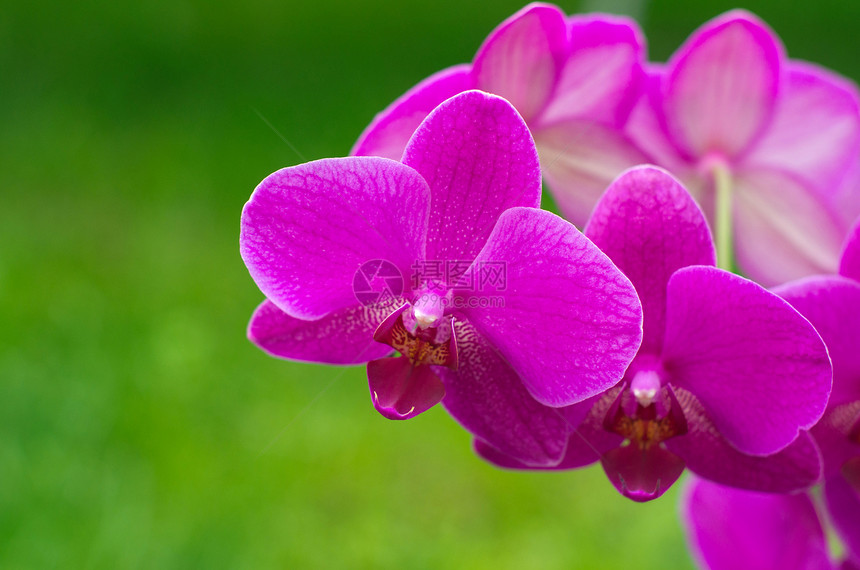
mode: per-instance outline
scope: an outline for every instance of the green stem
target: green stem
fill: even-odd
[[[719,164],[712,169],[715,185],[715,200],[716,204],[715,219],[715,227],[717,262],[717,267],[732,272],[733,264],[732,229],[732,191],[731,176],[727,166]]]

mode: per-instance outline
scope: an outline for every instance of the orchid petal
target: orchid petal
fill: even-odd
[[[604,15],[571,17],[569,26],[570,44],[569,53],[548,106],[540,115],[539,125],[572,118],[587,118],[613,125],[620,125],[626,118],[641,89],[644,76],[642,65],[645,40],[636,22],[628,18]]]
[[[586,466],[598,461],[603,454],[619,446],[623,440],[620,436],[602,429],[602,419],[609,405],[604,402],[604,396],[600,395],[577,404],[561,409],[567,421],[567,426],[571,429],[564,455],[560,462],[554,465],[538,466],[528,465],[500,451],[491,445],[479,439],[474,440],[474,447],[477,454],[485,460],[499,467],[507,469],[528,470],[538,469],[547,470],[567,470]]]
[[[391,304],[358,305],[338,310],[317,320],[309,321],[294,318],[283,312],[271,301],[265,300],[254,312],[248,327],[248,339],[272,356],[294,360],[332,364],[357,364],[383,357],[393,350],[388,346],[373,341],[373,334],[377,326],[394,308]]]
[[[421,173],[431,188],[432,202],[427,243],[427,260],[472,260],[484,244],[500,214],[511,206],[537,207],[540,202],[540,173],[537,153],[527,127],[514,108],[504,99],[477,91],[467,91],[448,100],[433,111],[414,134],[404,154],[403,162]]]
[[[807,63],[791,62],[788,66],[785,82],[771,123],[742,162],[751,166],[771,168],[793,173],[810,185],[816,186],[826,193],[839,185],[849,165],[860,152],[860,101],[855,85],[829,71]]]
[[[400,160],[407,144],[413,133],[430,112],[447,99],[459,93],[473,88],[470,65],[463,64],[448,68],[432,75],[409,90],[377,115],[361,135],[350,153],[352,155],[377,156]]]
[[[406,356],[399,356],[370,361],[367,367],[367,372],[372,401],[377,410],[386,418],[394,420],[408,419],[425,411],[441,401],[445,394],[445,387],[430,365],[422,364],[415,365]]]
[[[805,570],[834,568],[828,558],[828,544],[814,506],[807,494],[771,494],[740,490],[692,477],[684,489],[682,501],[682,516],[687,537],[692,552],[700,567],[712,570]]]
[[[496,346],[522,378],[530,393],[541,403],[556,407],[576,403],[617,384],[641,343],[641,307],[632,285],[600,250],[569,223],[549,212],[527,208],[513,208],[502,214],[487,243],[472,265],[479,272],[501,265],[504,271],[504,282],[482,283],[470,291],[459,291],[463,314]]]
[[[860,400],[860,309],[860,283],[840,276],[814,276],[778,287],[772,290],[787,301],[805,317],[815,328],[827,346],[833,369],[833,386],[828,408],[845,403]]]
[[[839,269],[839,273],[844,276],[860,282],[860,220],[858,220],[849,235],[843,248]]]
[[[337,310],[358,305],[353,286],[356,272],[368,261],[385,260],[405,276],[416,259],[422,259],[430,201],[429,190],[425,181],[411,168],[385,158],[352,157],[316,161],[276,171],[261,182],[244,208],[241,220],[240,251],[250,274],[265,296],[287,314],[300,319],[317,319]]]
[[[751,281],[712,267],[696,266],[678,270],[669,281],[663,362],[673,385],[689,390],[699,399],[721,434],[741,452],[756,455],[770,454],[784,448],[796,438],[799,430],[811,427],[823,414],[830,391],[832,372],[825,346],[815,329],[785,301]]]
[[[839,536],[845,545],[853,561],[860,564],[860,491],[850,485],[845,478],[838,476],[827,478],[823,486],[824,495],[829,514]]]
[[[847,463],[856,458],[860,458],[860,441],[852,440],[851,434],[860,427],[860,400],[830,407],[825,416],[810,430],[822,454],[824,464],[825,478],[840,473]]]
[[[524,8],[509,18],[493,31],[478,51],[474,60],[473,73],[478,88],[502,96],[511,102],[526,120],[530,120],[538,114],[550,96],[560,68],[567,53],[567,30],[564,13],[554,6],[534,4]]]
[[[437,369],[446,387],[446,395],[443,404],[449,413],[470,432],[505,455],[530,466],[553,465],[561,460],[567,440],[567,425],[563,416],[558,410],[544,406],[532,398],[517,375],[493,346],[466,320],[456,320],[454,325],[459,363],[457,370]]]
[[[701,477],[729,486],[764,492],[788,492],[809,487],[818,481],[822,472],[822,465],[818,448],[810,435],[804,431],[789,445],[777,453],[766,456],[747,455],[739,451],[722,436],[702,405],[691,393],[678,388],[675,393],[687,419],[688,432],[682,436],[670,439],[665,442],[668,449],[684,459],[688,468]]]
[[[699,157],[713,151],[732,157],[746,149],[771,118],[777,93],[783,50],[776,37],[762,22],[746,12],[733,11],[707,23],[696,31],[676,53],[668,64],[664,108],[669,129],[677,143],[683,145],[690,154]]]
[[[715,265],[715,253],[710,231],[701,211],[687,191],[667,171],[651,166],[642,166],[626,171],[613,182],[597,205],[585,230],[585,235],[601,249],[633,283],[643,307],[644,327],[643,342],[640,351],[660,355],[665,329],[666,292],[669,279],[676,270],[691,265]]]
[[[535,138],[539,151],[542,170],[548,186],[565,217],[580,227],[584,225],[595,204],[611,181],[627,168],[650,161],[622,132],[589,120],[570,119],[547,126],[535,131]]]
[[[735,182],[736,203],[733,209],[735,245],[739,265],[746,275],[764,285],[769,286],[817,273],[835,273],[838,266],[839,254],[846,228],[839,222],[838,218],[815,192],[799,180],[779,171],[758,169],[738,172]]]
[[[659,445],[644,450],[632,442],[630,445],[617,447],[602,456],[601,463],[607,476],[621,494],[637,502],[645,502],[658,498],[669,489],[684,471],[684,461],[678,456]]]

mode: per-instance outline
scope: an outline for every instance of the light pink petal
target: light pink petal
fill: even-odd
[[[814,505],[806,493],[788,495],[754,492],[735,489],[697,478],[691,478],[685,487],[681,505],[683,524],[691,551],[700,568],[715,570],[829,570],[835,567],[828,558],[828,544]]]
[[[472,260],[484,244],[500,214],[508,208],[515,206],[537,207],[540,203],[540,169],[536,149],[527,127],[515,109],[505,99],[478,91],[467,91],[448,100],[433,111],[414,134],[404,154],[403,162],[418,171],[430,185],[432,201],[427,242],[427,260]]]
[[[437,369],[446,386],[446,396],[442,403],[449,413],[470,432],[506,456],[530,466],[554,465],[561,460],[567,441],[567,423],[559,410],[544,406],[531,397],[519,377],[498,352],[468,321],[460,319],[455,322],[459,367],[455,370]]]
[[[669,439],[665,443],[670,450],[684,459],[688,468],[699,476],[724,485],[750,490],[779,493],[804,489],[818,482],[822,473],[822,465],[819,451],[812,437],[805,431],[800,432],[797,438],[785,448],[774,454],[766,456],[747,455],[739,451],[722,436],[697,399],[685,390],[677,389],[676,396],[683,409],[689,432],[681,436]]]
[[[841,404],[860,400],[860,317],[860,283],[840,276],[813,276],[775,288],[772,291],[784,298],[814,326],[826,344],[833,367],[833,387],[828,406],[829,408]]]
[[[644,76],[642,65],[645,40],[636,22],[628,18],[601,14],[571,17],[569,24],[570,44],[569,53],[548,106],[539,117],[539,125],[553,123],[563,119],[584,118],[603,122],[610,125],[621,125],[629,113],[642,87]]]
[[[783,51],[777,37],[758,19],[744,11],[732,11],[708,22],[693,34],[668,62],[664,106],[667,123],[677,143],[683,146],[689,154],[699,157],[711,152],[733,157],[745,150],[770,121],[778,89]]]
[[[836,528],[839,537],[846,547],[847,553],[855,564],[860,564],[860,491],[850,485],[847,480],[839,476],[834,476],[826,480],[824,486],[824,495],[830,518]]]
[[[430,201],[429,189],[421,176],[409,167],[387,159],[364,157],[338,159],[326,159],[279,170],[262,181],[244,208],[241,220],[240,249],[242,257],[252,277],[265,296],[286,313],[300,319],[317,319],[337,310],[358,304],[353,285],[356,272],[368,261],[386,260],[406,276],[416,259],[422,259]]]
[[[831,367],[824,343],[809,322],[785,301],[751,281],[712,267],[696,266],[678,270],[669,281],[663,362],[673,385],[690,391],[699,399],[720,433],[741,452],[758,455],[770,454],[784,448],[796,438],[799,430],[811,427],[824,412],[831,387]]]
[[[857,220],[844,245],[839,268],[839,273],[844,276],[860,282],[860,220]]]
[[[739,172],[734,180],[735,186],[733,194],[734,236],[737,262],[744,274],[768,287],[809,275],[823,273],[836,273],[841,246],[846,230],[836,216],[816,193],[797,179],[779,171],[758,169]]]
[[[640,351],[660,355],[665,329],[666,292],[669,279],[676,270],[691,265],[715,265],[715,253],[710,231],[701,211],[687,191],[667,171],[651,166],[640,166],[626,171],[614,181],[598,203],[584,232],[616,265],[633,283],[643,307],[644,321],[644,336]]]
[[[476,54],[473,66],[473,74],[478,88],[504,97],[513,104],[527,121],[535,117],[545,105],[551,93],[567,52],[567,30],[564,13],[554,6],[543,4],[531,4],[509,18],[493,31]]]
[[[405,356],[376,359],[368,363],[367,372],[372,402],[377,410],[386,418],[394,420],[402,420],[411,418],[427,410],[442,400],[445,394],[445,387],[431,366],[425,364],[415,365]]]
[[[786,78],[771,123],[743,161],[752,167],[760,166],[788,171],[824,193],[832,194],[845,176],[848,167],[860,151],[860,102],[855,84],[831,72],[808,63],[792,62],[787,66]]]
[[[641,341],[641,307],[632,285],[600,250],[569,223],[546,211],[527,208],[512,208],[503,214],[473,266],[480,271],[503,264],[504,282],[495,281],[469,291],[459,290],[460,310],[501,352],[535,398],[542,403],[556,407],[577,403],[616,384],[635,355]]]
[[[630,167],[650,161],[632,142],[616,129],[587,120],[570,119],[543,128],[535,132],[535,140],[537,145],[544,177],[563,215],[572,222],[582,227],[602,194],[610,183],[622,172]]]
[[[361,135],[350,153],[352,155],[379,156],[399,160],[409,140],[416,129],[432,110],[447,99],[458,93],[474,88],[470,65],[458,65],[435,73],[412,88],[377,115]]]
[[[295,318],[286,314],[270,301],[266,300],[255,310],[248,327],[248,337],[252,342],[271,355],[292,360],[333,364],[357,364],[380,358],[392,352],[391,347],[375,342],[372,337],[375,329],[395,307],[391,304],[357,305],[335,311],[319,319],[310,321]]]
[[[662,112],[662,87],[666,80],[664,67],[652,64],[647,67],[647,75],[643,89],[632,110],[623,128],[623,132],[641,149],[649,155],[651,162],[668,170],[676,176],[683,177],[685,173],[693,169],[694,165],[683,154],[683,150],[678,148],[668,132]]]

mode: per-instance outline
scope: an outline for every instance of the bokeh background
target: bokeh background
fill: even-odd
[[[692,568],[676,518],[678,486],[653,504],[637,505],[617,495],[598,467],[567,473],[510,473],[491,468],[472,455],[469,437],[438,407],[407,423],[384,420],[370,405],[363,368],[336,368],[283,362],[267,357],[244,339],[250,311],[262,300],[237,254],[240,208],[262,177],[279,168],[322,157],[344,155],[372,116],[417,81],[442,67],[470,60],[486,34],[523,4],[507,0],[477,3],[455,0],[416,3],[337,0],[155,1],[142,3],[58,2],[5,3],[0,10],[0,510],[0,564],[1,568],[494,568]],[[860,4],[854,0],[755,0],[745,4],[777,29],[793,57],[813,60],[858,80],[857,35]],[[720,0],[562,1],[565,11],[602,10],[635,14],[647,34],[651,58],[663,61],[695,27],[735,4]]]

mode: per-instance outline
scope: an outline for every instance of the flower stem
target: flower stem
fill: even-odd
[[[731,176],[726,164],[717,164],[712,169],[715,185],[715,227],[717,262],[717,267],[732,272],[733,264],[732,223],[732,191]]]

